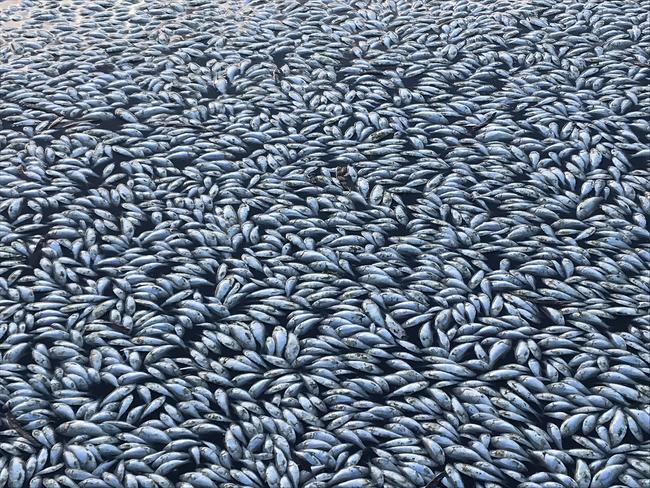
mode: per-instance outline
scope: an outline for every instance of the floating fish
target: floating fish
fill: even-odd
[[[650,404],[650,200],[648,59],[650,31],[642,3],[533,0],[519,3],[480,0],[347,2],[314,0],[57,2],[0,1],[0,487],[258,488],[647,487],[649,478]]]

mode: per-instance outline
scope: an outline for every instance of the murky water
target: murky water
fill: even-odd
[[[4,10],[21,3],[21,0],[0,0],[0,11]]]

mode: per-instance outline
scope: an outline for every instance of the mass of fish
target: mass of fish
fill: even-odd
[[[630,0],[254,0],[0,0],[0,488],[501,488],[649,488],[650,480],[650,14],[647,3]]]

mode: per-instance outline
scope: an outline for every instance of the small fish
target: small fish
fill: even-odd
[[[0,486],[171,488],[230,486],[330,488],[473,486],[643,486],[648,476],[648,363],[650,174],[648,170],[647,16],[639,2],[520,2],[503,9],[502,2],[321,2],[228,3],[193,0],[186,2],[0,2],[0,401],[6,408],[0,440]]]

